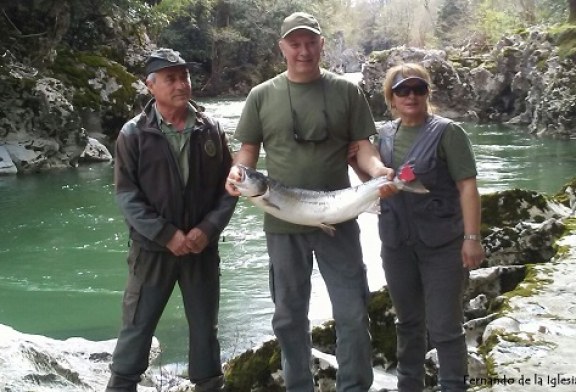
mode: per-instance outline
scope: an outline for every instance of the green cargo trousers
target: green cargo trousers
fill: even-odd
[[[180,287],[189,330],[189,377],[192,382],[197,384],[197,389],[208,392],[221,390],[223,382],[219,342],[217,337],[219,300],[219,257],[217,248],[208,248],[199,255],[188,255],[179,257],[166,252],[153,252],[142,248],[137,242],[132,242],[128,257],[129,272],[122,305],[122,324],[110,367],[112,373],[105,392],[135,392],[141,375],[147,370],[152,340],[156,327],[176,284]]]

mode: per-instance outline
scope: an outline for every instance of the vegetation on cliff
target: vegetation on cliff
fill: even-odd
[[[271,0],[228,1],[224,0],[97,0],[89,3],[79,0],[25,0],[2,5],[0,16],[0,55],[10,51],[21,62],[42,70],[54,62],[63,49],[97,53],[137,71],[138,64],[127,64],[127,50],[132,46],[145,46],[148,42],[171,47],[181,52],[187,60],[198,62],[198,73],[202,75],[195,90],[212,95],[231,93],[244,93],[252,86],[283,69],[283,60],[277,46],[278,30],[283,18],[295,10],[306,10],[318,16],[327,40],[325,54],[326,67],[338,70],[358,69],[365,56],[376,50],[383,50],[402,45],[424,48],[460,47],[469,44],[487,48],[503,36],[536,24],[555,24],[574,19],[575,0],[514,0],[503,3],[492,0],[405,0],[367,1],[319,0],[311,3],[305,0],[282,2]],[[113,23],[120,18],[123,23]]]

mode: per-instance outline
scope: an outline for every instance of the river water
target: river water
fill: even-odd
[[[113,170],[111,164],[94,164],[36,175],[0,177],[0,322],[26,333],[40,334],[61,339],[78,336],[93,340],[111,339],[116,336],[120,319],[120,306],[126,273],[127,238],[125,225],[114,202],[113,191]],[[220,320],[220,333],[224,360],[271,337],[272,304],[268,294],[268,264],[263,233],[261,229],[262,214],[242,199],[221,241],[222,281]],[[476,126],[465,124],[474,145],[479,171],[479,182],[481,194],[513,188],[531,189],[551,194],[557,193],[566,182],[576,175],[576,142],[532,138],[522,130],[513,130],[498,126]],[[187,343],[186,323],[179,293],[175,292],[156,331],[164,351],[162,358],[163,364],[180,364],[186,361]],[[359,218],[362,229],[362,241],[371,290],[378,290],[385,282],[379,259],[379,245],[375,215],[363,214]],[[243,100],[202,101],[209,112],[219,117],[226,131],[233,131],[243,104]],[[330,308],[325,288],[315,268],[313,278],[313,298],[309,317],[316,324],[330,317]]]

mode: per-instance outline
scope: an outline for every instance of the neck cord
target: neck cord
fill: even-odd
[[[287,89],[289,100],[289,105],[292,117],[293,123],[294,126],[295,124],[295,113],[293,109],[291,96],[291,92],[290,85],[291,81],[288,78],[288,76],[286,76]],[[321,73],[320,79],[322,87],[323,105],[324,107],[323,112],[326,113],[326,107],[327,109],[326,101],[326,97],[324,85],[324,80]]]

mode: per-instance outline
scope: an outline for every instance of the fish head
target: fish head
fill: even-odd
[[[237,165],[240,170],[240,181],[232,181],[232,183],[238,190],[243,196],[250,197],[255,197],[264,195],[268,189],[268,180],[265,175],[258,171],[243,165]]]

